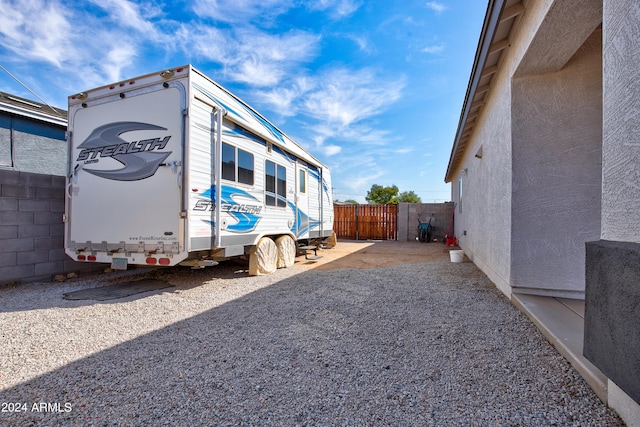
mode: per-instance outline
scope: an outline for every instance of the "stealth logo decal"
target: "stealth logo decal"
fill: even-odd
[[[167,136],[130,142],[121,139],[120,135],[127,132],[143,130],[151,130],[166,131],[166,128],[145,123],[133,122],[116,122],[101,126],[95,129],[84,142],[77,147],[81,150],[76,161],[86,164],[97,163],[103,158],[112,158],[123,164],[123,168],[111,170],[83,169],[91,174],[108,179],[122,181],[131,181],[140,180],[153,176],[161,164],[172,152],[153,152],[165,148],[171,137]]]
[[[236,197],[245,198],[254,203],[259,202],[255,197],[243,190],[227,186],[222,186],[221,203],[221,211],[232,216],[238,223],[227,226],[227,230],[235,232],[248,232],[254,230],[261,218],[260,213],[262,209],[261,205],[241,203],[235,200]],[[197,202],[193,209],[195,211],[213,211],[216,198],[216,189],[214,185],[213,187],[201,194],[202,199]],[[211,221],[205,221],[213,224]]]

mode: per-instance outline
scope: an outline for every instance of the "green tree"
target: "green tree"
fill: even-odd
[[[352,199],[348,199],[347,201],[346,199],[344,203],[356,205],[360,204],[358,202]]]
[[[400,193],[398,197],[398,202],[415,203],[422,203],[421,199],[420,197],[416,195],[414,191],[407,191]]]
[[[384,187],[375,183],[368,192],[365,198],[369,204],[398,204],[398,197],[399,190],[397,186],[393,185],[389,187]]]

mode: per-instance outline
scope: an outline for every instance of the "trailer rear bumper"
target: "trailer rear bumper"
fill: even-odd
[[[69,251],[68,249],[67,254],[73,260],[80,262],[109,264],[113,270],[126,270],[129,265],[146,266],[158,267],[156,266],[168,267],[177,265],[189,257],[187,252],[173,253],[152,253],[110,252],[91,250],[93,251]]]

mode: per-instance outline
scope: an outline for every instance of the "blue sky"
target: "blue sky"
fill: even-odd
[[[335,199],[365,201],[364,197],[373,184],[398,186],[401,191],[414,191],[425,202],[450,201],[450,186],[443,181],[487,5],[487,0],[312,0],[160,0],[138,1],[116,0],[0,0],[0,64],[52,106],[67,109],[67,95],[167,68],[190,63],[249,103],[287,134],[331,168]],[[0,90],[38,101],[38,99],[0,69]]]

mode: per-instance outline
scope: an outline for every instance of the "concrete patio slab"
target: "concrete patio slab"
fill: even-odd
[[[607,404],[607,377],[596,367],[583,356],[584,324],[584,301],[522,294],[512,294],[512,303],[528,316],[545,336],[582,376],[602,401]]]

